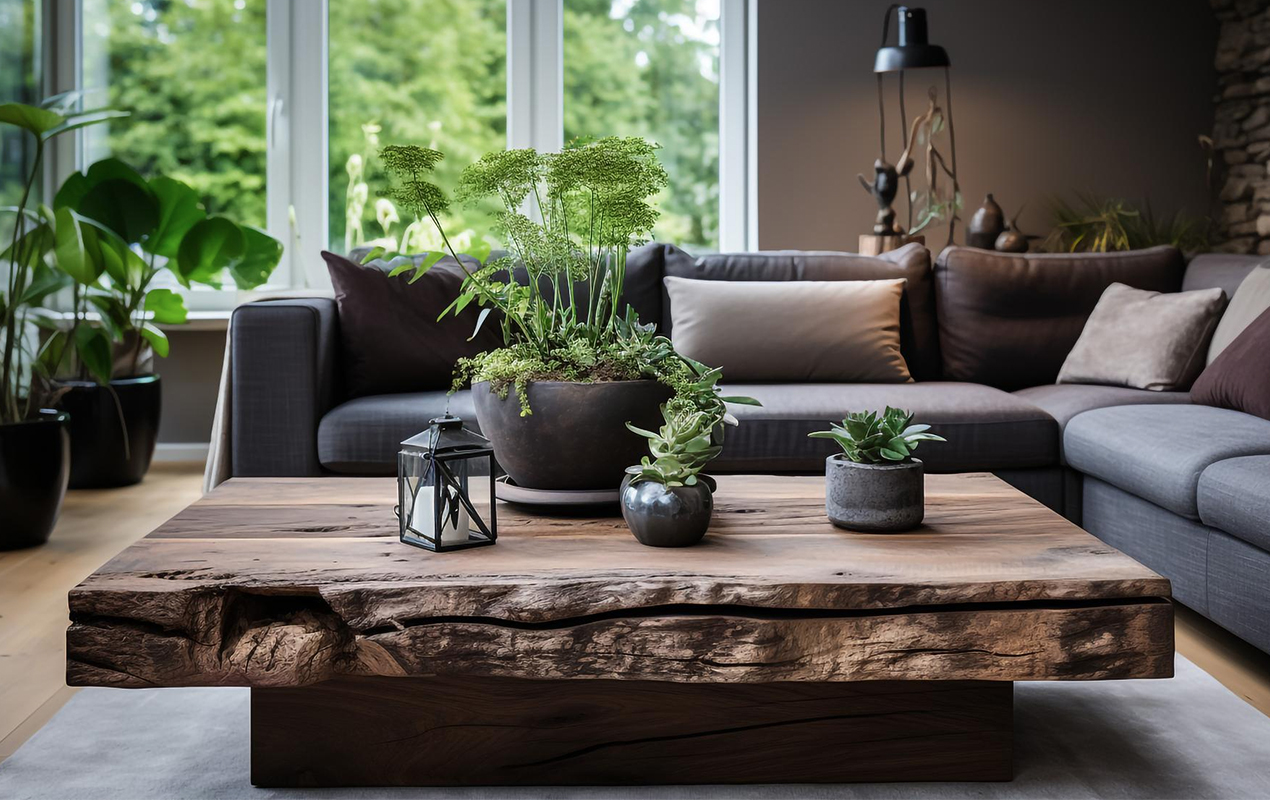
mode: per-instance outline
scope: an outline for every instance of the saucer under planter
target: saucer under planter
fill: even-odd
[[[31,420],[0,426],[0,511],[0,551],[31,547],[47,542],[59,515],[67,487],[70,459],[70,450],[67,414],[51,410],[42,410]]]
[[[671,389],[656,380],[587,383],[531,382],[527,389],[531,415],[521,416],[517,388],[510,386],[506,398],[500,398],[485,381],[471,387],[480,432],[492,442],[498,464],[517,486],[529,489],[571,490],[611,489],[622,481],[626,467],[647,454],[647,441],[625,428],[626,421],[644,429],[656,429],[661,421],[660,405],[671,398]]]
[[[713,512],[713,488],[710,479],[703,477],[693,486],[668,487],[655,481],[645,480],[634,483],[629,475],[621,483],[621,507],[623,517],[637,540],[644,545],[659,547],[682,547],[694,545],[701,541],[708,529]]]
[[[868,464],[854,462],[837,453],[826,460],[826,512],[831,522],[838,527],[865,532],[898,532],[910,530],[920,525],[924,517],[924,482],[922,461],[916,459],[902,463]]]
[[[159,375],[148,375],[112,380],[108,388],[90,381],[63,381],[69,389],[61,398],[60,407],[70,413],[71,458],[70,489],[131,486],[141,481],[149,468],[157,442],[161,407],[161,385]],[[125,431],[128,445],[125,449]]]

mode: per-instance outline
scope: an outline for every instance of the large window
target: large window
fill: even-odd
[[[0,0],[0,102],[18,102],[37,105],[40,100],[40,44],[41,40],[40,5],[37,0]],[[16,206],[31,169],[34,152],[33,139],[27,133],[7,125],[0,128],[0,206]],[[13,230],[14,216],[0,211],[0,250],[8,247]]]
[[[641,136],[662,145],[661,159],[670,175],[670,185],[659,201],[662,214],[653,235],[692,250],[718,250],[719,222],[720,0],[564,0],[563,10],[564,140],[608,135]]]
[[[88,105],[107,105],[132,112],[130,117],[84,131],[84,160],[89,163],[111,154],[127,162],[146,175],[165,174],[188,183],[200,193],[210,213],[224,213],[240,223],[266,227],[266,0],[82,0],[82,80]]]
[[[403,243],[410,221],[380,196],[387,182],[375,152],[386,143],[416,143],[446,152],[436,180],[450,190],[464,167],[485,152],[509,145],[553,149],[568,139],[633,134],[658,142],[670,179],[655,237],[696,251],[746,246],[747,151],[747,0],[0,0],[0,100],[36,101],[41,95],[83,88],[87,105],[108,105],[132,112],[130,117],[81,131],[49,162],[51,180],[111,154],[150,174],[165,173],[195,186],[210,210],[265,229],[287,247],[271,288],[329,286],[318,251],[381,243],[411,250],[438,246],[430,226],[417,226]],[[444,221],[461,246],[475,237],[492,237],[492,208],[455,206]],[[7,196],[28,153],[6,138],[0,151],[0,199]],[[202,309],[230,305],[235,296],[196,298]],[[42,40],[40,10],[56,9],[49,36]],[[51,79],[37,92],[39,62],[53,64]],[[41,40],[68,45],[46,56],[36,51]]]
[[[403,250],[439,248],[432,225],[411,229],[409,242],[400,242],[411,220],[400,218],[390,202],[375,195],[386,183],[375,154],[378,144],[418,144],[447,154],[436,173],[439,185],[453,187],[462,169],[484,153],[506,144],[506,0],[369,0],[329,4],[329,147],[330,241],[332,249],[343,250],[365,243],[388,243]],[[489,209],[454,206],[445,222],[460,242],[486,233],[490,227]]]

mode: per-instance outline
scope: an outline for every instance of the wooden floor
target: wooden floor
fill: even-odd
[[[142,484],[124,489],[70,492],[60,522],[49,544],[41,548],[0,554],[0,761],[10,755],[58,710],[74,692],[64,684],[67,591],[118,552],[154,528],[200,496],[202,467],[197,464],[156,464]],[[1256,708],[1270,716],[1270,657],[1188,610],[1177,607],[1176,632],[1178,650]]]

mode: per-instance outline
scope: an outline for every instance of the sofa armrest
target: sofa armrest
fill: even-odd
[[[230,358],[232,402],[230,427],[233,476],[314,476],[322,474],[316,447],[318,424],[325,413],[335,404],[336,393],[337,308],[333,298],[305,298],[256,302],[238,307],[231,317]]]

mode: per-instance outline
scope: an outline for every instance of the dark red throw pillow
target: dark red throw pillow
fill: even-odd
[[[336,295],[342,344],[341,361],[345,394],[352,397],[401,392],[450,389],[454,362],[461,358],[503,346],[499,322],[491,316],[474,339],[470,341],[481,311],[474,302],[458,316],[437,317],[457,297],[465,273],[450,256],[440,261],[412,285],[405,274],[390,278],[384,263],[363,265],[331,252],[322,252]],[[479,265],[473,260],[468,269]]]
[[[1236,410],[1270,420],[1270,309],[1267,309],[1242,331],[1201,374],[1192,387],[1191,398],[1194,403]]]

